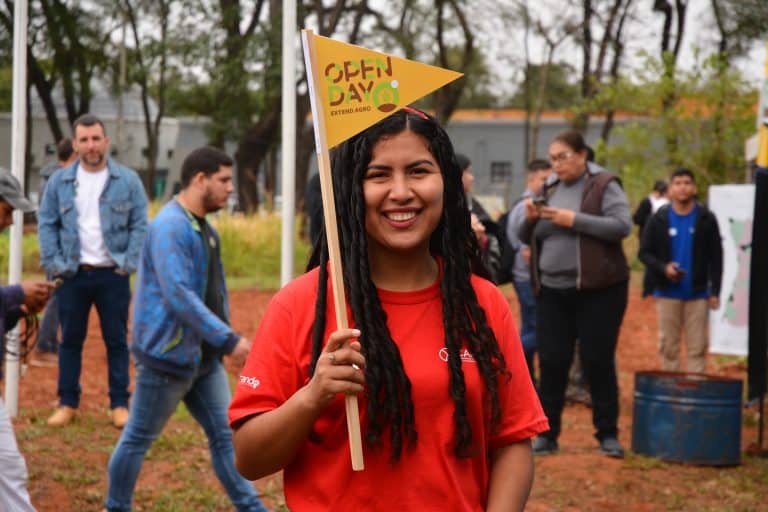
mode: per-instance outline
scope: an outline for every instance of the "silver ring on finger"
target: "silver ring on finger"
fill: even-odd
[[[336,364],[336,357],[334,352],[330,352],[329,354],[328,352],[328,359],[329,359],[331,364],[334,365]]]

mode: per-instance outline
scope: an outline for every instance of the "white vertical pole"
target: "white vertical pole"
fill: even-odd
[[[125,157],[124,153],[125,149],[124,120],[124,95],[126,87],[127,60],[126,41],[126,15],[121,11],[122,20],[121,29],[121,41],[119,51],[118,103],[117,104],[116,141],[117,155],[120,160],[125,161]]]
[[[281,278],[282,287],[293,278],[294,260],[295,190],[296,118],[296,0],[283,0],[282,32],[282,163],[282,209]]]
[[[12,119],[11,172],[19,181],[23,190],[25,179],[26,111],[27,70],[26,65],[28,0],[16,0],[14,10]],[[18,398],[20,363],[18,356],[19,350],[18,327],[8,333],[6,338],[5,385],[5,405],[9,415],[14,418],[18,412]],[[9,285],[17,284],[21,281],[22,259],[23,214],[19,209],[13,212],[13,224],[10,231]]]

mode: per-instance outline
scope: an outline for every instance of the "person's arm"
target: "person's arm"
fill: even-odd
[[[312,379],[277,408],[248,418],[234,428],[233,439],[236,468],[246,479],[255,480],[281,470],[292,461],[296,453],[307,438],[315,421],[339,394],[358,394],[364,391],[364,372],[365,360],[360,351],[360,343],[355,341],[344,347],[344,344],[360,335],[357,329],[347,329],[334,332],[320,355]]]
[[[49,180],[37,212],[39,245],[41,264],[51,275],[58,275],[63,271],[65,263],[60,241],[60,224],[61,220],[59,211],[58,188],[61,182],[58,176],[52,176]]]
[[[630,218],[628,201],[621,187],[616,181],[612,181],[605,189],[601,203],[602,215],[593,215],[580,212],[575,213],[573,224],[574,231],[586,234],[606,241],[617,242],[628,236],[632,228],[632,222]]]
[[[634,223],[642,229],[649,217],[651,213],[651,203],[649,198],[645,197],[639,204],[632,218]]]
[[[20,318],[28,314],[35,314],[42,310],[49,299],[54,288],[54,284],[44,281],[25,281],[18,285],[0,286],[0,310],[2,312],[6,330],[14,327]]]
[[[517,232],[518,237],[523,244],[531,246],[532,242],[534,230],[538,221],[541,217],[541,209],[534,205],[531,198],[527,198],[522,201],[524,208],[525,217]]]
[[[24,312],[21,307],[25,300],[25,294],[21,285],[11,285],[9,286],[0,286],[0,310],[2,313],[5,329],[8,330],[12,329],[24,314]],[[0,340],[1,343],[5,340]]]
[[[122,270],[128,273],[132,273],[137,270],[142,246],[146,235],[148,223],[147,218],[147,197],[143,187],[138,176],[132,173],[131,209],[127,228],[129,232],[129,240],[124,263]]]
[[[492,451],[491,456],[491,466],[487,512],[500,512],[523,511],[532,487],[534,476],[534,464],[530,438],[501,447]]]
[[[667,265],[671,262],[664,261],[657,256],[657,249],[656,245],[660,230],[663,229],[663,225],[657,217],[659,214],[658,212],[649,219],[641,234],[640,245],[638,257],[645,266],[658,274],[666,276],[666,271]]]
[[[525,208],[526,210],[525,200],[520,200],[514,207],[509,214],[506,227],[505,225],[507,238],[512,248],[516,251],[520,250],[524,243],[520,240],[519,233],[521,228],[525,221]]]

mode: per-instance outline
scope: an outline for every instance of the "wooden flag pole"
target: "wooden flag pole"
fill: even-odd
[[[318,92],[317,73],[315,68],[316,54],[312,31],[306,29],[301,31],[305,57],[305,65],[307,73],[312,111],[321,188],[324,219],[331,270],[331,277],[337,329],[347,329],[348,325],[339,240],[330,163],[330,159],[322,109],[322,102],[315,96]],[[364,469],[358,402],[356,395],[345,395],[345,403],[352,467],[356,472]]]

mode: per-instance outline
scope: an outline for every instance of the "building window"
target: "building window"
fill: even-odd
[[[490,171],[490,180],[492,184],[500,184],[507,183],[512,180],[512,163],[508,161],[502,162],[491,162]]]

